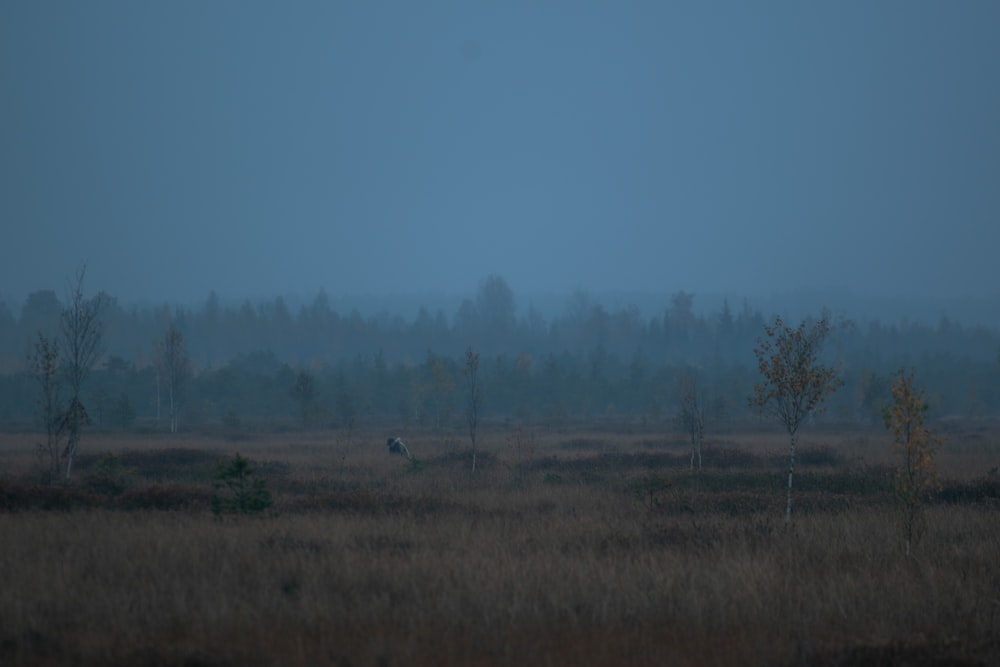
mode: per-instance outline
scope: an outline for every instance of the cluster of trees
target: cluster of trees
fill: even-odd
[[[829,316],[825,314],[816,321],[803,321],[796,327],[786,325],[779,316],[764,328],[764,335],[754,350],[760,377],[748,403],[784,426],[789,436],[789,450],[785,520],[791,521],[797,431],[806,420],[824,409],[824,402],[844,384],[835,368],[822,362],[821,355],[832,328]],[[901,516],[906,555],[910,556],[923,528],[923,502],[936,486],[935,452],[940,442],[925,423],[928,406],[923,390],[917,386],[913,375],[900,368],[892,384],[890,400],[881,405],[883,424],[893,435],[893,449],[898,461],[894,477],[894,489]],[[681,414],[693,437],[692,420],[700,427],[701,413],[691,412],[692,404],[686,391],[682,399]],[[700,442],[692,438],[692,469],[696,450],[700,453]]]
[[[70,479],[83,428],[89,423],[83,392],[84,383],[98,357],[101,334],[100,314],[101,298],[86,299],[83,292],[84,272],[81,268],[72,287],[68,304],[59,314],[59,338],[50,338],[40,331],[28,359],[30,373],[39,385],[38,414],[46,440],[39,444],[39,456],[47,473],[54,479],[61,477],[65,466],[65,479]]]
[[[923,502],[936,483],[934,456],[939,441],[925,425],[929,402],[910,374],[901,369],[891,382],[874,370],[856,371],[845,352],[857,346],[858,329],[848,322],[834,323],[828,312],[788,327],[779,315],[763,325],[752,351],[756,363],[749,366],[720,352],[724,337],[739,331],[727,308],[710,324],[690,313],[692,295],[677,293],[658,333],[674,335],[698,329],[715,345],[710,356],[698,358],[691,338],[671,338],[689,357],[681,363],[648,361],[637,347],[626,365],[600,341],[585,354],[547,351],[539,365],[527,351],[508,353],[505,347],[518,340],[512,293],[500,277],[491,276],[482,283],[478,307],[470,305],[448,334],[463,330],[493,350],[492,361],[481,365],[481,354],[469,345],[458,358],[429,351],[420,363],[390,362],[381,348],[373,356],[295,367],[278,359],[274,351],[243,354],[218,367],[193,368],[178,317],[167,320],[164,334],[151,342],[151,361],[145,368],[116,355],[102,356],[103,311],[114,302],[105,295],[84,297],[82,268],[58,317],[54,336],[40,326],[23,370],[4,376],[8,419],[27,407],[16,397],[33,395],[25,383],[35,382],[34,416],[46,439],[37,445],[41,468],[50,482],[70,479],[83,428],[94,421],[103,426],[106,406],[109,422],[124,429],[133,426],[137,416],[132,398],[154,392],[157,423],[166,402],[170,432],[176,432],[187,398],[202,406],[186,412],[197,421],[221,421],[230,428],[240,428],[244,414],[281,422],[296,413],[303,427],[340,425],[352,430],[357,419],[395,412],[404,424],[415,418],[442,428],[456,425],[455,403],[464,399],[464,416],[472,449],[472,472],[476,471],[478,427],[484,411],[484,392],[490,395],[491,412],[527,421],[540,417],[550,420],[614,413],[660,418],[670,412],[675,426],[691,437],[691,467],[700,466],[706,421],[724,421],[741,404],[738,395],[750,387],[744,408],[782,424],[789,437],[786,520],[791,521],[797,432],[801,425],[826,410],[828,401],[850,380],[856,385],[845,415],[857,419],[879,418],[891,432],[899,463],[893,480],[908,557],[923,530]],[[264,480],[254,474],[252,462],[237,455],[232,461],[220,464],[211,506],[215,513],[261,512],[273,503]],[[530,326],[540,338],[558,334],[541,323]],[[95,379],[86,396],[84,388],[91,374]],[[996,375],[989,396],[996,399]],[[825,348],[834,341],[832,356]]]
[[[660,313],[645,317],[635,306],[610,311],[581,291],[573,297],[565,313],[547,319],[532,307],[519,315],[513,292],[501,276],[489,276],[480,283],[476,297],[463,301],[452,317],[422,309],[411,321],[390,313],[370,317],[334,312],[324,292],[293,314],[282,299],[225,308],[213,293],[201,308],[121,306],[111,295],[98,294],[101,330],[99,352],[77,398],[85,405],[89,423],[107,427],[172,429],[203,424],[338,427],[363,419],[390,418],[439,426],[455,426],[464,418],[469,352],[474,350],[480,399],[477,417],[552,421],[609,415],[654,421],[680,418],[682,428],[698,433],[707,423],[758,417],[747,401],[760,377],[754,350],[771,321],[745,303],[735,311],[726,302],[715,312],[695,314],[693,294],[678,291]],[[916,368],[937,414],[982,415],[1000,413],[1000,374],[997,367],[1000,332],[980,327],[968,328],[944,319],[935,327],[909,322],[834,323],[823,355],[844,386],[828,400],[827,419],[878,422],[889,395],[892,374],[900,367]],[[22,427],[44,423],[38,401],[38,340],[55,340],[72,295],[64,305],[52,291],[30,294],[17,319],[0,304],[0,423]]]

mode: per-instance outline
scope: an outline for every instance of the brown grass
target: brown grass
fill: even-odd
[[[721,665],[985,665],[1000,662],[1000,486],[986,472],[998,451],[972,443],[941,465],[952,495],[941,497],[928,508],[926,532],[911,559],[904,558],[883,459],[858,459],[856,439],[880,434],[824,433],[805,438],[794,522],[784,524],[780,434],[735,434],[714,446],[729,466],[690,473],[683,442],[651,433],[537,432],[529,455],[513,453],[505,431],[489,432],[479,474],[470,475],[464,441],[422,433],[408,439],[420,465],[385,455],[384,438],[364,433],[344,455],[335,433],[253,436],[239,442],[194,437],[141,440],[119,436],[84,441],[90,452],[114,451],[129,471],[129,488],[115,496],[96,492],[85,483],[97,456],[81,464],[79,479],[67,489],[31,485],[31,458],[17,452],[24,440],[0,439],[4,476],[0,517],[0,665],[609,665],[632,664]],[[259,463],[276,498],[276,512],[267,516],[215,519],[206,507],[212,486],[199,467],[237,449]],[[46,494],[62,494],[62,504],[39,504]]]

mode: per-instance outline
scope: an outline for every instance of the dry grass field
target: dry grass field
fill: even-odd
[[[899,515],[891,495],[889,441],[881,429],[806,430],[802,433],[793,522],[784,522],[786,439],[776,431],[733,433],[710,439],[701,471],[690,471],[686,444],[677,436],[619,423],[569,429],[511,429],[497,425],[481,434],[480,470],[471,474],[467,440],[459,433],[412,433],[407,439],[416,462],[385,454],[386,431],[246,434],[230,436],[87,434],[76,480],[66,487],[38,486],[32,434],[0,434],[0,665],[992,665],[1000,658],[1000,426],[956,423],[942,426],[941,489],[927,505],[924,532],[911,557],[904,556]],[[216,461],[237,451],[256,462],[275,504],[260,516],[214,516],[209,507]]]

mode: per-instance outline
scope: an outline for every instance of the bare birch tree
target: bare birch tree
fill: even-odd
[[[171,434],[177,432],[179,414],[183,403],[187,380],[191,372],[190,361],[181,332],[175,325],[171,324],[164,337],[161,348],[161,357],[162,379],[165,387],[169,412]]]
[[[441,429],[446,422],[450,421],[452,414],[451,398],[455,385],[451,369],[445,366],[445,360],[428,350],[427,357],[417,378],[415,378],[413,389],[418,404],[428,405],[433,412],[432,416],[434,428]]]
[[[78,271],[70,290],[68,304],[61,314],[60,322],[65,352],[65,371],[69,393],[68,406],[64,414],[64,423],[67,436],[67,444],[63,454],[66,461],[65,478],[70,479],[75,458],[78,451],[82,428],[88,421],[86,410],[81,399],[84,383],[99,355],[102,335],[102,324],[100,318],[103,301],[101,294],[89,299],[85,298],[83,288],[86,267],[82,266]]]
[[[155,388],[155,406],[156,422],[158,426],[161,420],[162,404],[162,390],[164,373],[163,340],[159,340],[153,341],[152,352],[152,364],[154,372]]]
[[[65,421],[60,400],[59,356],[58,341],[50,339],[40,332],[33,351],[28,357],[29,368],[33,376],[39,384],[41,395],[38,399],[38,417],[45,431],[45,443],[38,443],[38,454],[47,482],[54,483],[61,477],[60,470],[61,440]]]
[[[829,316],[825,313],[818,321],[811,323],[803,321],[794,329],[785,325],[780,317],[776,317],[772,324],[763,326],[767,338],[758,339],[758,345],[754,350],[763,382],[756,384],[749,402],[751,406],[777,419],[787,429],[790,439],[786,512],[786,520],[791,520],[793,475],[795,461],[796,433],[801,424],[821,407],[822,401],[842,384],[834,369],[821,364],[819,358],[824,342],[832,330]]]
[[[472,471],[476,472],[477,446],[477,432],[483,398],[481,385],[479,381],[478,371],[479,367],[479,354],[474,352],[471,347],[466,350],[466,367],[464,372],[468,391],[468,400],[466,413],[472,448]]]
[[[294,400],[299,403],[303,428],[308,428],[313,420],[316,410],[315,400],[318,394],[315,383],[315,379],[313,375],[303,369],[299,374],[294,385],[290,388],[290,394]]]
[[[705,418],[705,406],[700,402],[697,382],[693,373],[689,371],[684,373],[677,378],[676,387],[680,409],[677,418],[678,424],[690,438],[691,448],[690,468],[694,470],[696,458],[698,470],[702,468],[702,451],[704,440]]]

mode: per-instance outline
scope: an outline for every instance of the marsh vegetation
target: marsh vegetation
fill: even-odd
[[[76,481],[58,486],[37,485],[28,435],[0,435],[0,566],[6,585],[0,600],[0,662],[6,665],[315,665],[624,664],[745,665],[991,664],[1000,658],[1000,531],[997,426],[972,422],[948,426],[939,461],[942,482],[926,505],[924,529],[907,557],[905,527],[894,499],[890,439],[883,430],[816,428],[801,439],[795,521],[785,523],[784,438],[773,430],[733,432],[705,442],[703,469],[691,471],[688,439],[624,423],[558,429],[483,425],[474,475],[467,441],[438,430],[408,433],[414,461],[386,455],[383,432],[357,432],[349,444],[331,432],[247,433],[237,440],[207,435],[91,435],[91,454],[80,454]],[[252,462],[275,502],[263,512],[215,515],[210,509],[219,462],[238,453]]]

